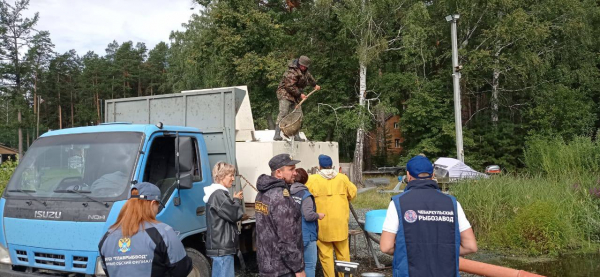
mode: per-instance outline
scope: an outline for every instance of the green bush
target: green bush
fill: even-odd
[[[0,192],[1,194],[4,190],[13,173],[17,166],[18,162],[12,160],[8,160],[0,164]]]
[[[568,248],[569,237],[577,236],[573,231],[573,228],[558,211],[561,209],[559,205],[553,202],[546,202],[536,201],[526,206],[516,213],[515,217],[510,221],[507,230],[510,230],[511,239],[513,244],[527,250],[533,254],[558,254],[563,249]]]

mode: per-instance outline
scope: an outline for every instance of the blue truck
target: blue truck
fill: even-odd
[[[130,186],[140,182],[152,182],[161,189],[164,206],[159,212],[157,219],[172,226],[177,232],[193,262],[194,269],[190,276],[210,277],[210,264],[204,254],[205,208],[203,187],[212,184],[211,168],[218,160],[235,164],[235,117],[247,92],[236,88],[226,88],[205,91],[137,98],[133,102],[121,101],[118,112],[114,102],[107,102],[106,118],[128,118],[129,123],[118,122],[52,131],[44,134],[31,145],[9,182],[0,200],[0,276],[105,276],[99,262],[98,245],[99,240],[116,219],[129,194]],[[251,235],[254,230],[253,213],[248,210],[249,217],[240,228],[243,243],[249,244],[246,249],[252,249]],[[235,191],[241,189],[240,180],[236,179]],[[130,122],[157,122],[153,124],[134,124]],[[127,106],[134,102],[137,108]],[[183,123],[175,126],[168,122]]]

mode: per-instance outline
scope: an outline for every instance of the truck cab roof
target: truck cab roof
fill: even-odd
[[[51,131],[44,133],[41,137],[72,134],[89,133],[112,132],[141,132],[148,135],[158,131],[181,132],[187,132],[202,133],[199,129],[191,127],[174,126],[170,125],[164,125],[160,130],[156,125],[148,124],[134,124],[122,122],[115,123],[104,123],[96,126],[78,127]]]

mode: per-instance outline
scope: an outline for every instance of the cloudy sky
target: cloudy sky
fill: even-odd
[[[181,24],[187,22],[192,14],[198,11],[198,7],[193,0],[31,0],[29,10],[25,13],[29,18],[37,11],[40,16],[36,29],[49,31],[57,53],[63,53],[74,48],[80,56],[91,50],[100,55],[104,55],[106,46],[115,39],[120,44],[125,41],[144,42],[149,50],[161,41],[168,42],[170,31],[175,30],[182,30]]]

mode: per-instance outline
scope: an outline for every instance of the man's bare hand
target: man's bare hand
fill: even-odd
[[[318,85],[316,85],[314,89],[316,90],[320,90],[322,88]]]
[[[294,276],[299,277],[306,277],[305,271],[302,271],[294,274],[296,275]]]
[[[240,192],[235,193],[233,197],[236,198],[240,199],[241,201],[243,198],[243,191],[238,191]]]
[[[308,97],[304,94],[301,94],[301,99],[303,100],[307,98]]]
[[[320,220],[322,220],[325,216],[325,214],[323,213],[318,213],[319,219]]]

